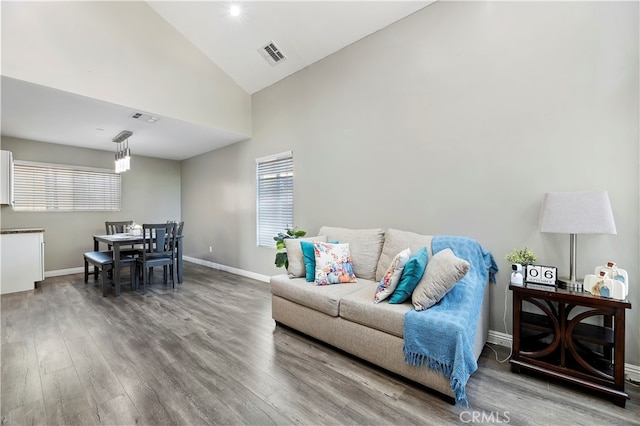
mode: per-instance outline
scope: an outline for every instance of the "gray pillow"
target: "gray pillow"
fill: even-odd
[[[305,277],[306,275],[306,271],[303,254],[300,243],[301,241],[314,242],[327,242],[327,236],[316,236],[314,237],[307,237],[295,239],[285,239],[284,241],[287,254],[288,264],[287,271],[290,278]]]
[[[340,243],[348,243],[350,246],[350,251],[354,273],[359,278],[370,280],[375,280],[377,264],[381,254],[385,233],[382,228],[366,229],[354,229],[322,226],[319,231],[319,235],[327,235],[327,241],[337,241]],[[385,271],[392,259],[395,253],[385,266]],[[399,248],[398,252],[406,247]]]
[[[437,253],[429,260],[424,274],[414,291],[412,295],[412,302],[416,311],[419,311],[427,309],[439,302],[454,286],[459,281],[465,276],[469,268],[469,264],[466,260],[456,257],[452,250],[448,248]]]
[[[409,247],[412,253],[416,253],[425,246],[427,250],[427,256],[431,257],[431,248],[432,236],[422,235],[412,232],[399,230],[391,228],[385,230],[383,247],[377,264],[376,275],[376,281],[380,282],[393,258],[402,250]]]

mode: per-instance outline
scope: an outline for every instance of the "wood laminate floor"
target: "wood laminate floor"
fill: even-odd
[[[176,292],[157,284],[144,296],[124,288],[121,297],[104,297],[92,281],[85,286],[82,274],[48,278],[34,291],[1,296],[2,333],[1,338],[1,423],[19,425],[37,424],[112,425],[340,425],[431,425],[460,424],[571,425],[638,424],[640,391],[630,383],[626,386],[631,398],[624,410],[603,398],[539,376],[511,374],[508,363],[498,363],[493,352],[485,347],[477,372],[472,375],[467,386],[470,408],[455,407],[422,388],[289,329],[275,325],[270,315],[270,296],[268,284],[186,262],[185,281]],[[501,360],[509,355],[505,348],[497,347]]]

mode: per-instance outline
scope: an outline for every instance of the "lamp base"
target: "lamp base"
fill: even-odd
[[[561,277],[557,282],[558,288],[579,292],[584,292],[584,282],[580,280],[572,280],[567,277]]]

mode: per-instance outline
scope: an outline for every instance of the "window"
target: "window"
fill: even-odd
[[[121,207],[121,176],[111,170],[22,161],[14,161],[14,211],[36,211],[40,212],[51,211],[119,211]]]
[[[257,245],[265,247],[275,247],[274,236],[283,231],[288,227],[293,226],[293,153],[289,151],[277,155],[256,159],[257,193]]]

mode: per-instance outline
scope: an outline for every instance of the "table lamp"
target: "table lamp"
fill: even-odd
[[[577,249],[577,234],[617,234],[613,213],[607,191],[601,191],[563,192],[546,193],[543,201],[539,221],[539,231],[547,233],[565,233],[570,235],[570,275],[566,284],[567,289],[581,289],[583,284],[576,277]]]

